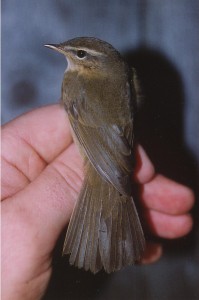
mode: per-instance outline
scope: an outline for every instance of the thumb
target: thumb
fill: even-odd
[[[10,249],[14,249],[15,255],[19,246],[20,254],[18,258],[24,259],[23,253],[28,252],[28,256],[45,256],[51,253],[54,247],[59,234],[68,222],[78,193],[81,185],[83,175],[82,170],[82,161],[73,143],[68,148],[43,170],[43,172],[32,182],[21,191],[16,194],[12,197],[6,199],[2,204],[2,215],[4,215],[2,226],[6,235],[5,237],[6,241],[5,246],[7,249],[6,253],[11,253]],[[12,253],[12,259],[16,258]]]

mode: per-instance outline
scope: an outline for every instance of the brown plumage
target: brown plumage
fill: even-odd
[[[46,45],[66,55],[68,66],[65,72],[62,87],[62,100],[67,111],[75,139],[79,147],[85,163],[85,179],[76,205],[69,224],[63,250],[63,254],[70,254],[70,263],[95,273],[103,268],[109,273],[120,269],[124,266],[130,265],[140,260],[145,244],[143,232],[132,197],[132,176],[134,163],[133,142],[133,110],[136,99],[136,95],[132,71],[128,67],[120,55],[109,43],[93,38],[77,38],[58,45]]]

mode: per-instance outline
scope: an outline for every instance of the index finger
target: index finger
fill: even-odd
[[[69,123],[66,112],[64,110],[61,105],[55,104],[36,109],[21,116],[8,123],[3,126],[3,136],[6,136],[6,144],[7,148],[5,154],[10,157],[20,153],[21,147],[20,149],[21,143],[19,142],[23,141],[27,144],[31,146],[45,162],[49,163],[56,157],[66,148],[71,144],[72,140],[70,130]]]
[[[44,107],[34,110],[23,115],[6,124],[2,128],[2,149],[1,153],[2,171],[2,200],[14,194],[23,188],[37,177],[43,170],[47,164],[51,162],[71,144],[72,140],[67,115],[62,107],[58,104]]]

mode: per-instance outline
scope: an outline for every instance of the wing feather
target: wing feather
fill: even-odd
[[[132,182],[131,178],[134,165],[133,149],[133,104],[135,95],[131,88],[131,82],[124,72],[117,80],[113,80],[110,76],[96,80],[95,78],[87,78],[83,76],[75,77],[70,74],[66,76],[72,76],[69,81],[73,79],[73,87],[76,85],[75,91],[68,88],[63,90],[63,101],[67,110],[72,128],[78,140],[86,155],[96,170],[104,179],[112,184],[121,194],[132,195]],[[114,98],[114,103],[111,102]],[[126,67],[123,71],[126,71]]]

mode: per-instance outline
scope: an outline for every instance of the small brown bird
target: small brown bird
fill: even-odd
[[[69,224],[63,250],[63,254],[70,254],[70,263],[78,267],[96,273],[103,268],[108,273],[118,270],[127,265],[131,265],[140,260],[145,246],[145,241],[142,229],[132,196],[132,176],[134,163],[133,142],[133,122],[134,106],[136,102],[136,77],[134,71],[129,68],[120,55],[110,44],[99,39],[88,37],[79,37],[60,44],[50,44],[46,46],[65,55],[68,63],[62,85],[62,100],[68,115],[76,143],[79,147],[84,160],[85,172],[85,177],[80,194]]]

